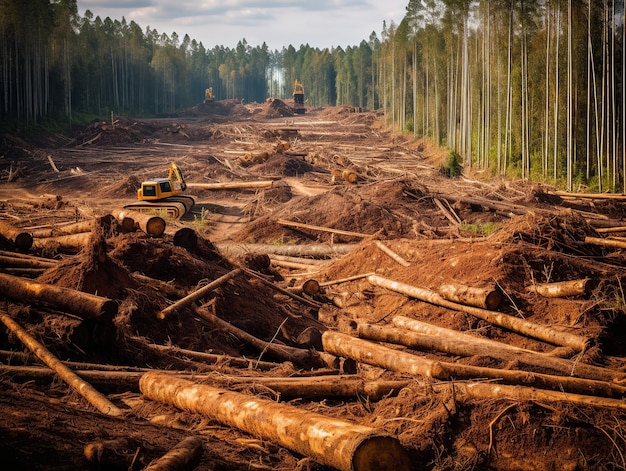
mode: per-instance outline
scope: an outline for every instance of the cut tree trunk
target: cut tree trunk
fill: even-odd
[[[318,303],[302,297],[297,294],[290,291],[286,289],[282,288],[271,282],[267,280],[257,273],[251,270],[246,269],[242,269],[245,273],[257,279],[262,283],[274,290],[292,298],[296,300],[302,304],[306,305],[315,309],[318,309],[322,306]]]
[[[143,471],[189,471],[195,468],[200,462],[203,452],[203,443],[200,437],[191,436],[180,442],[160,458],[154,460],[145,467]]]
[[[162,310],[157,314],[157,318],[162,320],[173,314],[178,312],[204,297],[231,279],[241,274],[243,270],[239,269],[235,269],[220,277],[186,296],[173,304]]]
[[[289,346],[276,344],[262,340],[223,320],[204,309],[196,309],[195,312],[204,319],[216,327],[230,333],[244,342],[260,350],[261,354],[259,358],[265,353],[281,361],[290,361],[306,369],[328,367],[336,369],[340,368],[340,359],[332,355],[312,349],[307,350]]]
[[[34,230],[30,233],[36,238],[48,238],[63,235],[91,232],[94,224],[94,219],[87,220],[81,221],[74,223],[55,226]]]
[[[33,248],[46,252],[56,253],[57,252],[78,253],[91,242],[92,232],[85,232],[76,234],[66,235],[47,238],[36,238],[33,242]]]
[[[118,210],[113,211],[113,214],[121,224],[124,231],[131,232],[139,228],[145,233],[153,237],[158,237],[162,236],[166,228],[166,223],[164,219],[158,216],[127,209]]]
[[[438,339],[448,353],[460,355],[465,355],[473,351],[466,344],[476,344],[490,356],[502,351],[504,355],[510,355],[522,363],[529,365],[547,368],[568,376],[574,376],[602,381],[618,382],[626,379],[626,373],[614,370],[556,357],[552,355],[519,348],[508,344],[454,330],[444,328],[402,316],[396,316],[391,320],[395,326],[411,330],[428,338]],[[448,340],[445,344],[441,343],[444,339]]]
[[[119,416],[123,415],[122,410],[117,407],[104,396],[79,377],[47,350],[44,346],[31,336],[16,322],[7,314],[0,311],[0,321],[13,333],[42,361],[49,367],[55,371],[59,376],[63,380],[80,394],[91,404],[104,414],[114,416]]]
[[[446,299],[459,303],[491,310],[496,310],[500,305],[502,301],[502,296],[501,292],[494,288],[482,288],[472,287],[456,284],[444,284],[439,287],[439,293]]]
[[[166,375],[147,373],[140,379],[140,387],[143,395],[150,399],[175,405],[179,409],[203,414],[228,426],[237,428],[260,439],[271,441],[310,458],[323,465],[331,466],[342,471],[408,471],[411,467],[408,455],[397,439],[381,433],[376,429],[317,414],[313,414],[289,405],[280,404],[246,395],[195,383]]]
[[[554,329],[498,312],[464,305],[447,300],[436,293],[427,289],[412,286],[371,274],[368,278],[371,284],[395,291],[425,302],[472,315],[491,323],[515,332],[520,333],[552,344],[569,347],[579,351],[585,351],[591,343],[590,339]]]
[[[411,264],[398,254],[393,251],[380,241],[376,240],[375,243],[378,248],[393,259],[395,261],[401,265],[408,268]]]
[[[9,256],[5,255],[0,255],[0,266],[4,267],[19,268],[47,269],[56,266],[58,262],[53,260],[47,260],[36,257],[29,258]]]
[[[510,384],[526,384],[548,389],[560,389],[572,392],[611,397],[620,397],[626,394],[626,387],[617,385],[606,381],[597,381],[571,377],[542,374],[515,370],[491,368],[439,361],[447,376],[437,379],[475,379],[483,377],[493,379],[499,379]],[[368,339],[397,344],[420,349],[429,348],[428,343],[418,337],[422,335],[391,328],[365,324],[360,324],[359,329],[359,335]],[[433,339],[431,344],[438,345],[437,341]],[[362,348],[371,348],[371,346],[364,344]],[[497,356],[489,355],[496,358]]]
[[[597,245],[606,247],[617,248],[623,249],[626,248],[626,241],[621,241],[617,240],[600,238],[592,237],[585,237],[584,241],[586,244]]]
[[[592,290],[592,283],[590,279],[583,279],[579,280],[575,280],[559,282],[535,284],[528,287],[528,291],[536,293],[546,297],[554,297],[583,296],[589,295]]]
[[[21,229],[15,227],[9,223],[4,221],[0,221],[0,235],[6,239],[12,242],[17,249],[22,250],[26,250],[30,249],[33,244],[33,238],[31,234]]]
[[[53,285],[40,283],[13,276],[0,273],[0,296],[19,302],[44,303],[50,304],[61,310],[74,314],[85,319],[94,318],[104,315],[112,317],[118,312],[118,306],[115,301],[102,297],[67,288],[60,287]]]
[[[371,237],[371,234],[367,234],[337,229],[307,224],[291,221],[279,219],[276,223],[289,227],[301,228],[330,233],[347,236],[361,238],[366,238]]]
[[[275,182],[271,180],[262,180],[260,181],[234,182],[206,183],[187,183],[187,188],[193,188],[209,190],[238,189],[254,189],[271,188]]]
[[[345,255],[356,246],[353,244],[334,244],[330,245],[322,244],[279,245],[251,244],[236,244],[228,243],[226,244],[216,244],[218,249],[225,254],[230,254],[235,256],[244,255],[250,252],[302,257],[308,256],[318,258],[325,258]]]

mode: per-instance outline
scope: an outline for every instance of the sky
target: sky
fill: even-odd
[[[362,40],[368,41],[371,33],[375,32],[380,40],[384,20],[388,25],[393,21],[396,25],[403,19],[408,0],[218,0],[77,0],[80,17],[89,9],[95,17],[133,20],[144,30],[148,27],[169,35],[176,32],[181,40],[186,34],[210,49],[217,45],[233,48],[244,38],[252,48],[266,43],[270,50],[279,50],[291,44],[297,49],[303,44],[322,49],[335,47],[358,46]]]

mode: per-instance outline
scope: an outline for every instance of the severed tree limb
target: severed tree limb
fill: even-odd
[[[579,296],[590,295],[592,288],[592,283],[590,279],[586,278],[587,279],[565,281],[561,282],[545,283],[538,283],[527,287],[527,290],[541,295],[545,297],[558,297]]]
[[[375,275],[371,275],[368,279],[371,284],[382,287],[436,305],[461,312],[464,312],[504,328],[556,345],[570,347],[579,351],[585,351],[591,342],[588,338],[556,330],[549,327],[537,324],[502,313],[465,305],[446,300],[438,294],[427,289],[416,287]]]
[[[19,268],[25,268],[46,269],[51,268],[57,265],[57,261],[48,259],[44,259],[37,257],[29,258],[0,255],[0,266],[4,267]]]
[[[26,345],[37,357],[58,374],[60,378],[73,388],[98,410],[104,414],[114,416],[119,416],[123,415],[123,411],[116,406],[89,384],[85,382],[53,355],[39,342],[29,334],[5,312],[0,311],[0,321]]]
[[[498,308],[502,300],[502,296],[501,292],[494,288],[482,288],[466,286],[452,283],[440,285],[438,292],[446,299],[463,304],[493,310]]]
[[[53,252],[60,251],[65,251],[71,253],[78,253],[91,242],[92,232],[85,232],[74,234],[57,236],[46,238],[37,238],[33,240],[33,248],[40,250]]]
[[[524,364],[548,368],[568,376],[575,376],[602,381],[623,381],[626,377],[626,373],[611,369],[556,357],[551,355],[517,347],[504,343],[458,331],[437,326],[421,321],[401,316],[395,316],[392,320],[394,325],[423,335],[425,343],[430,339],[443,346],[445,352],[460,355],[473,355],[478,354],[511,356],[511,360],[520,362]],[[473,343],[476,347],[466,346]],[[479,353],[480,349],[487,353]],[[443,343],[444,338],[447,342]]]
[[[162,320],[167,318],[168,316],[177,312],[191,305],[219,287],[226,282],[242,273],[242,270],[237,268],[209,283],[193,292],[171,305],[157,313],[157,318]]]
[[[22,250],[26,250],[30,249],[33,244],[33,238],[31,234],[27,232],[15,227],[9,223],[4,221],[0,221],[0,235],[13,243],[17,249]]]
[[[325,416],[306,412],[299,408],[209,386],[161,374],[147,373],[140,379],[140,387],[144,396],[150,399],[171,404],[182,410],[200,413],[231,427],[237,428],[258,438],[280,444],[323,465],[331,466],[341,471],[408,471],[411,467],[408,454],[396,439],[372,428]]]
[[[312,349],[307,350],[289,346],[276,344],[264,341],[233,325],[225,321],[204,309],[199,308],[194,311],[204,319],[220,329],[230,333],[244,342],[254,347],[263,352],[267,352],[269,355],[282,361],[290,361],[300,366],[308,369],[313,368],[328,367],[339,369],[339,359],[333,355],[329,355],[324,352],[318,352]]]
[[[622,249],[626,247],[626,242],[612,239],[608,239],[593,237],[585,237],[584,242],[586,244],[597,245],[605,247],[618,248]]]
[[[373,236],[370,234],[356,232],[337,229],[307,224],[291,221],[280,219],[276,221],[277,223],[287,227],[291,227],[302,228],[342,235],[361,238],[367,238]]]
[[[201,438],[196,436],[191,436],[181,441],[164,455],[162,457],[152,461],[144,469],[144,471],[188,471],[194,469],[200,462],[203,452],[203,443]]]
[[[280,287],[273,283],[267,280],[263,277],[254,271],[249,269],[241,268],[245,273],[257,279],[267,286],[274,290],[292,298],[293,299],[303,304],[313,308],[318,309],[321,307],[320,303],[304,298],[295,293],[288,290]]]
[[[153,237],[158,237],[162,236],[166,228],[166,223],[164,219],[158,216],[129,209],[117,209],[112,212],[113,216],[121,223],[123,229],[128,232],[131,232],[137,228],[141,229],[145,233]]]
[[[416,374],[441,380],[458,379],[471,379],[486,378],[504,381],[509,384],[521,384],[543,388],[610,397],[622,397],[626,392],[626,387],[607,382],[560,376],[484,367],[432,360],[396,350],[371,342],[335,332],[327,331],[322,336],[322,340],[325,351],[337,355],[343,356],[372,365],[403,373]]]
[[[80,233],[91,232],[94,224],[94,218],[73,223],[54,226],[34,230],[30,233],[36,238],[48,238],[63,235],[67,235]]]
[[[401,265],[408,268],[411,264],[395,252],[393,251],[380,241],[376,239],[375,243],[378,248],[393,259],[395,261]]]
[[[274,180],[262,180],[258,181],[252,181],[230,182],[206,183],[188,183],[186,184],[188,188],[194,188],[208,190],[237,189],[255,189],[270,188],[274,185]]]
[[[51,304],[60,309],[76,315],[84,319],[96,318],[102,315],[113,317],[118,312],[118,306],[116,302],[110,299],[80,291],[48,284],[40,283],[9,275],[0,273],[0,295],[19,302],[26,300],[30,302],[39,302]]]
[[[361,274],[335,280],[332,280],[320,283],[320,287],[332,286],[333,285],[344,283],[361,279],[366,278],[370,276],[376,274],[372,272],[368,272],[370,273]]]
[[[322,244],[277,245],[261,244],[230,244],[216,244],[217,248],[223,253],[230,253],[234,255],[243,255],[250,252],[294,256],[309,256],[319,258],[324,258],[347,254],[356,245],[352,244],[334,244],[330,245]]]

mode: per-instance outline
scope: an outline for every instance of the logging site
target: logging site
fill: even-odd
[[[105,121],[94,121],[74,136],[51,133],[27,140],[6,134],[0,141],[0,297],[0,461],[6,470],[339,470],[344,471],[463,470],[626,470],[626,219],[626,196],[606,193],[562,192],[548,185],[490,175],[489,171],[462,167],[449,151],[387,130],[382,112],[350,107],[309,108],[297,114],[290,103],[271,98],[263,104],[211,99],[180,114],[144,120],[112,115]]]

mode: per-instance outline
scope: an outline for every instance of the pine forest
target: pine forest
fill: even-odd
[[[202,44],[183,32],[167,34],[123,19],[99,18],[88,11],[80,17],[76,0],[0,0],[0,124],[4,130],[44,123],[80,124],[111,113],[144,116],[168,115],[202,102],[206,87],[212,87],[215,98],[262,102],[269,97],[290,98],[295,78],[306,84],[306,106],[350,106],[384,110],[389,126],[396,130],[450,149],[466,167],[487,171],[491,174],[547,182],[571,190],[624,192],[626,185],[626,80],[626,58],[622,52],[625,39],[624,0],[409,0],[401,23],[381,21],[381,29],[353,46],[318,49],[313,45],[287,45],[272,52],[265,44],[252,46],[243,38],[233,47]]]

